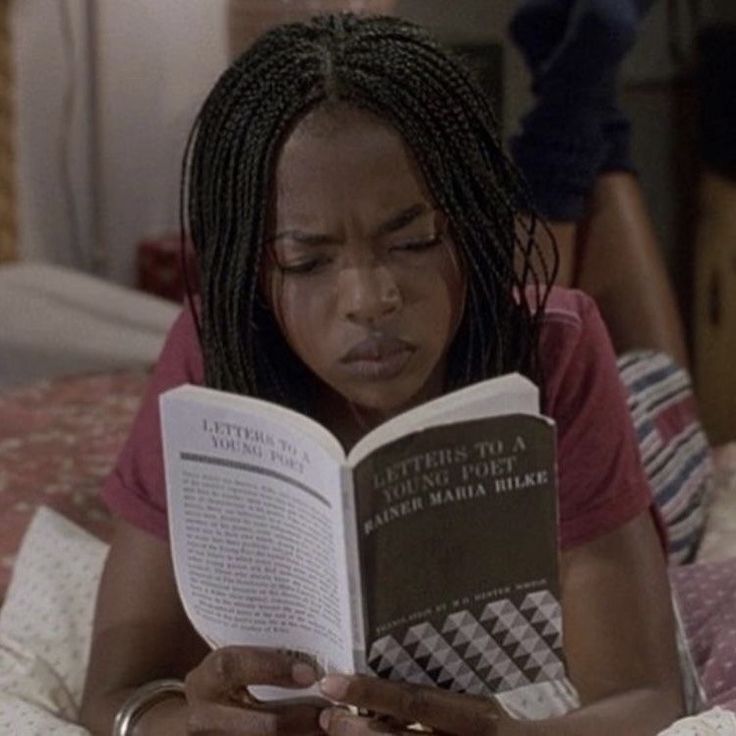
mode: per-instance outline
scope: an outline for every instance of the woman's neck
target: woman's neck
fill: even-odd
[[[336,393],[329,391],[319,397],[316,406],[315,418],[335,435],[347,452],[364,436],[373,429],[391,417],[380,412],[374,411],[355,405]]]

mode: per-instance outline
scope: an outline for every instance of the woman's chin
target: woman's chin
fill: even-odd
[[[357,413],[376,424],[386,420],[410,408],[420,402],[419,397],[422,387],[374,386],[367,390],[361,390],[346,392],[344,396]]]
[[[344,410],[366,430],[376,426],[381,423],[438,395],[443,384],[444,365],[438,365],[432,371],[411,370],[388,380],[343,380],[328,381],[321,379],[327,392],[317,399],[317,411],[324,415],[336,410],[341,414]]]

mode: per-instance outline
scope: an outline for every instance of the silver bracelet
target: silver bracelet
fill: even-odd
[[[123,704],[116,714],[113,727],[112,736],[132,736],[134,725],[149,709],[172,694],[185,695],[185,687],[183,681],[172,679],[160,679],[146,684],[134,691]]]

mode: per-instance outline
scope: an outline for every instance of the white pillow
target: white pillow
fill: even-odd
[[[659,736],[734,736],[736,732],[736,714],[719,708],[715,708],[704,713],[678,721],[665,731],[660,733]]]
[[[88,732],[73,723],[77,720],[88,658],[96,594],[108,546],[52,510],[41,506],[36,513],[22,543],[5,603],[0,613],[0,734],[79,736]]]

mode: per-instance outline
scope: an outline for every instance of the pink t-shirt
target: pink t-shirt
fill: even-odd
[[[544,413],[556,420],[558,435],[558,461],[561,547],[565,549],[585,543],[617,528],[652,506],[652,496],[640,460],[637,443],[607,331],[592,300],[580,292],[555,289],[550,294],[541,337],[541,353],[546,383]],[[171,329],[130,434],[113,472],[104,486],[103,496],[112,511],[130,523],[165,540],[168,536],[158,397],[164,391],[184,383],[201,384],[203,380],[203,362],[191,313],[186,309]]]

